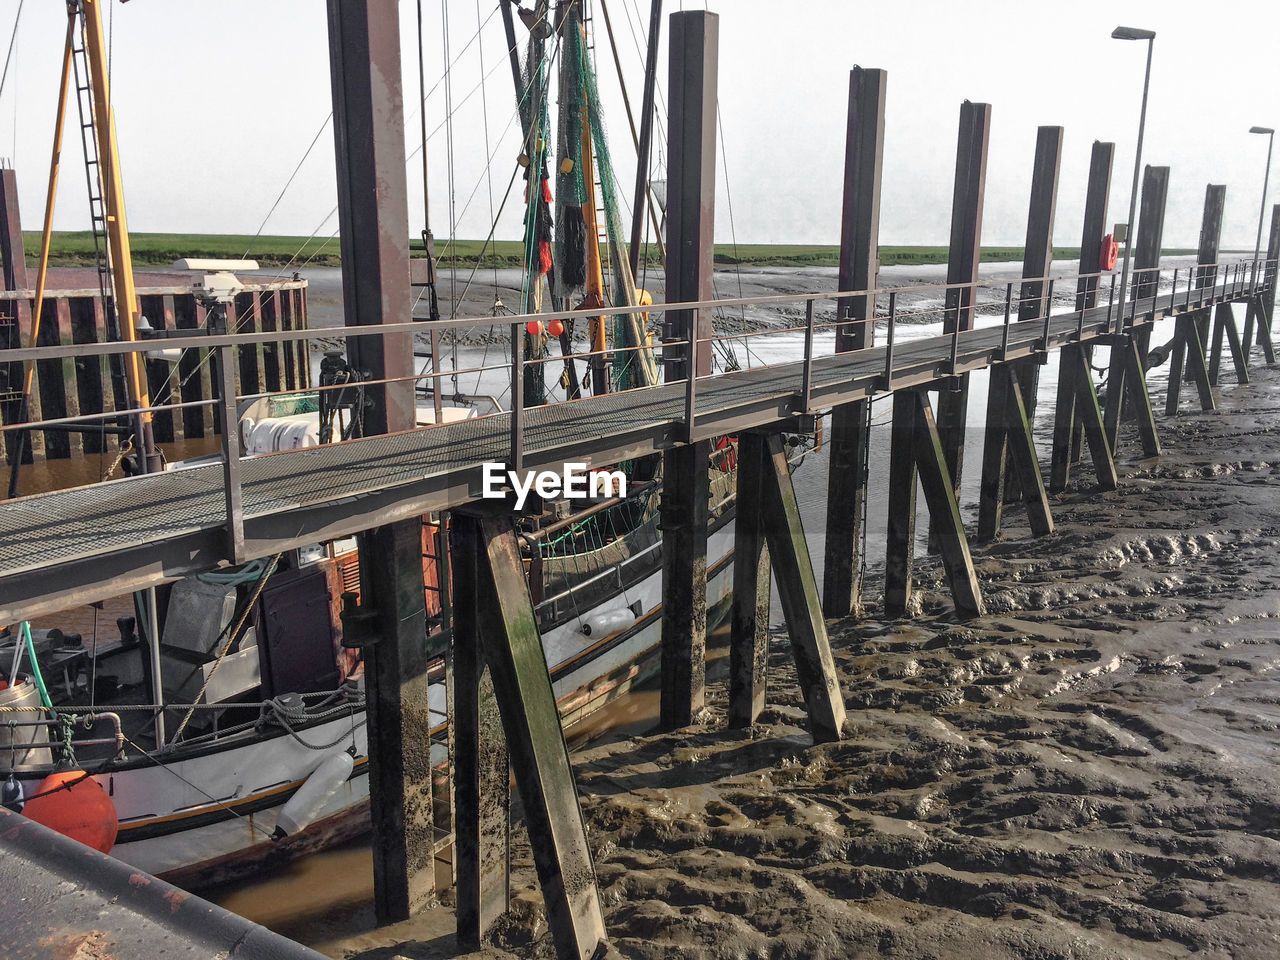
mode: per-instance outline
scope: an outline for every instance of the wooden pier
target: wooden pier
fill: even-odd
[[[330,0],[348,343],[372,382],[375,437],[26,498],[0,505],[0,622],[33,616],[326,539],[362,534],[362,620],[368,636],[377,909],[383,921],[404,918],[431,897],[429,773],[424,755],[423,602],[418,516],[452,510],[455,777],[458,922],[461,942],[475,945],[509,902],[505,820],[508,762],[519,788],[554,941],[561,957],[589,958],[606,935],[588,844],[508,505],[480,499],[482,465],[492,461],[530,470],[661,455],[663,553],[662,723],[686,726],[703,708],[706,615],[707,459],[712,439],[735,434],[739,447],[729,723],[750,726],[765,705],[769,574],[776,578],[814,741],[840,740],[847,712],[830,654],[826,617],[857,616],[870,601],[860,580],[872,399],[892,395],[888,545],[883,609],[890,618],[912,616],[917,484],[924,492],[930,527],[959,618],[983,615],[983,597],[957,492],[964,463],[971,374],[986,370],[990,378],[983,449],[969,467],[982,471],[976,539],[999,537],[1003,512],[1024,502],[1035,537],[1054,531],[1052,494],[1072,482],[1103,492],[1117,488],[1116,455],[1132,438],[1143,456],[1159,455],[1159,419],[1179,413],[1184,378],[1192,380],[1199,409],[1212,410],[1227,349],[1236,380],[1245,381],[1256,344],[1269,364],[1280,239],[1280,206],[1275,208],[1265,260],[1219,262],[1225,187],[1208,186],[1197,265],[1173,270],[1159,265],[1169,167],[1146,168],[1132,289],[1121,301],[1113,272],[1096,270],[1112,176],[1113,144],[1093,142],[1079,274],[1053,274],[1052,244],[1061,157],[1071,147],[1061,127],[1042,127],[1037,136],[1022,275],[1016,283],[986,284],[978,276],[991,104],[960,105],[947,282],[936,287],[941,334],[899,343],[901,291],[879,287],[877,250],[887,73],[856,66],[850,76],[839,290],[750,301],[805,306],[803,356],[747,370],[712,373],[713,309],[749,302],[710,299],[715,177],[716,14],[685,11],[671,16],[668,304],[611,310],[662,314],[664,383],[552,405],[513,410],[435,428],[413,429],[412,335],[461,321],[407,323],[409,278],[398,30],[393,0]],[[824,591],[818,590],[782,445],[782,432],[808,432],[829,412],[832,417]],[[278,330],[173,339],[166,346],[201,346],[240,370],[269,343],[300,352],[312,331]],[[0,349],[0,363],[101,363],[144,346],[94,341]],[[1146,378],[1152,332],[1168,319],[1175,327],[1164,407],[1152,401]],[[1053,417],[1053,452],[1046,470],[1032,441],[1034,417]],[[1038,404],[1041,365],[1059,352],[1056,401]],[[1109,350],[1110,371],[1101,401],[1091,365],[1098,347]],[[834,352],[815,348],[815,332],[835,332]],[[831,304],[837,317],[819,323],[815,306]]]

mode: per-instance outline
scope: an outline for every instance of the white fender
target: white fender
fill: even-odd
[[[304,828],[313,821],[325,804],[351,775],[354,765],[354,758],[346,750],[338,752],[324,760],[308,777],[294,795],[284,805],[278,817],[273,839],[280,839]]]

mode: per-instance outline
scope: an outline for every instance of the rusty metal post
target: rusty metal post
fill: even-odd
[[[360,544],[362,602],[372,615],[376,642],[366,648],[375,913],[382,924],[403,920],[435,896],[424,603],[420,520],[414,519],[386,525],[362,535]],[[345,324],[375,325],[405,321],[411,316],[406,178],[398,5],[397,0],[328,0],[328,21],[337,168]],[[414,375],[412,335],[405,333],[391,336],[350,338],[347,348],[353,366],[377,380]],[[377,434],[412,428],[416,420],[413,381],[370,387],[363,432]]]
[[[850,74],[838,288],[843,291],[875,289],[878,281],[878,236],[887,71],[854,67]],[[862,521],[866,496],[869,400],[863,400],[833,408],[830,436],[823,593],[823,613],[829,617],[841,617],[861,612]],[[837,302],[837,316],[850,322],[837,328],[836,352],[867,348],[874,342],[875,297],[860,296]]]
[[[670,18],[669,129],[669,178],[667,302],[703,301],[712,299],[718,16],[704,11],[675,12]],[[663,538],[663,599],[661,654],[661,718],[664,728],[686,726],[704,706],[709,440],[683,444],[664,453],[664,486],[661,507]],[[669,382],[710,373],[711,344],[692,348],[693,339],[705,340],[713,335],[710,309],[669,311],[663,339],[687,341],[685,348],[665,359],[665,377]],[[688,370],[690,354],[698,355],[697,370]]]

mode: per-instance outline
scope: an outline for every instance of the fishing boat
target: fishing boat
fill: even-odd
[[[187,887],[221,882],[357,835],[367,829],[369,785],[362,660],[343,644],[343,608],[359,592],[359,551],[354,538],[311,546],[173,583],[136,597],[133,614],[120,617],[110,639],[18,625],[0,634],[0,668],[10,686],[0,692],[0,709],[27,718],[0,729],[0,778],[7,778],[5,801],[37,818],[92,789],[109,799],[102,815],[115,821],[105,845],[116,858]],[[502,3],[525,146],[518,160],[526,182],[524,313],[581,306],[602,311],[588,326],[587,376],[577,377],[574,330],[557,321],[522,325],[511,345],[525,360],[525,405],[554,402],[543,372],[560,361],[563,397],[653,385],[659,377],[643,314],[608,315],[609,307],[646,303],[623,227],[580,3],[537,2],[531,12]],[[627,464],[627,494],[548,502],[519,523],[526,567],[549,671],[565,724],[574,724],[656,670],[662,609],[661,472],[652,461]],[[258,398],[240,407],[238,429],[246,456],[351,439],[362,435],[361,375],[334,350],[321,362],[318,388]],[[447,776],[449,602],[446,516],[422,517],[423,586],[428,628],[432,765]],[[726,615],[732,579],[735,446],[725,437],[711,456],[707,593],[709,625]],[[422,428],[495,412],[501,404],[493,398],[442,393],[441,344],[433,340],[428,355],[435,374],[420,387],[419,423]],[[558,48],[560,108],[555,157],[548,146],[549,41]],[[417,277],[432,317],[438,317],[433,238],[427,227]],[[435,816],[442,849],[448,847],[448,792],[446,780]],[[516,54],[514,11],[528,28],[524,63]],[[66,767],[79,772],[67,788]]]

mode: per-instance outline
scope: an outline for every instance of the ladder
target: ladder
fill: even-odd
[[[121,340],[121,330],[113,296],[112,267],[107,233],[106,210],[98,147],[99,142],[95,119],[93,93],[84,37],[86,13],[82,4],[76,1],[72,14],[77,19],[77,31],[72,43],[72,60],[80,136],[82,144],[98,285],[105,314],[107,333],[111,341]],[[113,355],[109,361],[113,393],[117,409],[128,407],[125,368],[122,355]]]

